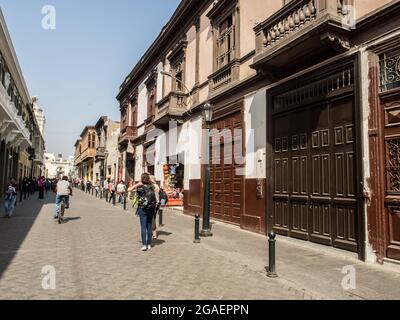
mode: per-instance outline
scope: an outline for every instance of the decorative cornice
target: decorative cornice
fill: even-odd
[[[167,57],[167,58],[172,66],[173,65],[180,59],[183,54],[184,56],[188,43],[189,42],[185,39],[180,40],[177,45],[173,48],[171,52]]]
[[[216,3],[215,3],[213,8],[207,13],[207,17],[212,21],[217,19],[221,16],[225,15],[227,12],[232,11],[233,8],[237,5],[238,1],[239,0],[220,0]]]
[[[178,7],[167,24],[161,31],[159,35],[145,53],[121,85],[120,90],[116,98],[120,101],[122,100],[131,86],[137,86],[138,84],[143,78],[149,68],[154,67],[154,62],[157,56],[162,56],[165,52],[172,41],[176,41],[175,38],[177,34],[182,34],[186,31],[182,29],[191,25],[193,21],[188,21],[188,17],[198,14],[204,7],[210,3],[210,0],[182,0]]]

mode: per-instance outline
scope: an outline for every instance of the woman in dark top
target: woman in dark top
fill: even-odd
[[[137,197],[139,198],[138,205],[138,213],[140,218],[141,230],[142,243],[143,245],[141,249],[142,251],[146,251],[151,249],[152,240],[153,218],[157,204],[157,200],[155,194],[159,192],[159,187],[151,182],[150,175],[144,172],[141,177],[141,182],[135,185],[128,189],[128,192],[137,192]]]

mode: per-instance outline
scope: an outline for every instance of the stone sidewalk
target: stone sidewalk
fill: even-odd
[[[127,212],[76,190],[71,207],[67,212],[67,222],[60,226],[52,217],[54,195],[48,195],[42,203],[34,196],[18,207],[12,219],[0,219],[0,299],[163,299],[236,299],[303,299],[303,294],[281,286],[279,282],[267,278],[262,270],[256,271],[247,267],[245,263],[237,263],[202,244],[193,244],[191,219],[166,213],[166,226],[160,230],[160,238],[151,251],[143,253],[140,249],[139,221],[132,211]],[[47,266],[54,267],[56,272],[56,290],[43,290],[42,285],[43,277],[42,268]]]
[[[267,241],[266,237],[241,230],[236,227],[213,221],[213,238],[203,238],[200,244],[193,244],[194,219],[175,210],[165,211],[164,218],[165,227],[160,228],[160,236],[151,252],[141,253],[140,248],[139,221],[132,211],[124,212],[121,206],[114,206],[79,191],[75,191],[67,223],[60,226],[51,219],[53,196],[49,196],[42,204],[33,197],[17,209],[15,217],[10,220],[0,219],[0,299],[217,299],[233,299],[237,300],[258,299],[400,299],[400,274],[379,266],[362,263],[353,254],[329,248],[280,237],[277,243],[277,270],[280,278],[270,279],[265,276],[265,267],[267,263]],[[55,266],[57,274],[56,291],[42,290],[42,268],[47,265]],[[356,273],[356,290],[346,290],[342,289],[343,266],[354,266]]]

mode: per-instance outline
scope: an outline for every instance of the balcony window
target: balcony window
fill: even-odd
[[[147,81],[146,84],[148,96],[147,113],[147,118],[149,119],[155,116],[156,104],[157,82],[157,72],[154,70]]]
[[[220,23],[218,28],[217,45],[217,68],[218,70],[229,64],[233,60],[235,51],[235,29],[233,23],[233,16],[229,15],[225,20]]]
[[[88,148],[95,148],[96,134],[94,133],[90,133],[88,136]]]
[[[170,53],[167,57],[171,67],[172,79],[172,91],[179,92],[184,92],[185,88],[184,86],[185,78],[185,62],[186,56],[187,42],[186,38],[183,38],[173,47]]]
[[[175,91],[182,92],[184,91],[183,84],[183,71],[182,62],[175,67],[173,72],[174,74],[174,83],[173,90]]]

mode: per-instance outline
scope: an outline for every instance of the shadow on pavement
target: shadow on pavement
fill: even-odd
[[[38,193],[35,193],[21,203],[19,202],[20,198],[18,196],[18,204],[11,219],[0,219],[0,280],[8,266],[11,262],[33,226],[43,206],[49,204],[53,204],[55,199],[54,195],[50,193],[46,195],[44,199],[38,199]],[[0,210],[0,216],[4,217],[4,206],[2,203]]]
[[[166,242],[165,240],[157,239],[158,240],[153,240],[152,243],[153,246],[158,246],[162,245]]]
[[[160,237],[160,235],[169,236],[173,234],[171,232],[161,231],[157,231],[157,233]]]
[[[67,223],[71,221],[81,220],[81,217],[64,217],[63,222],[63,223]]]

